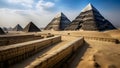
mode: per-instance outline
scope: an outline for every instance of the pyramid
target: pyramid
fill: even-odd
[[[80,30],[95,31],[102,31],[116,29],[108,20],[103,17],[100,13],[92,4],[88,4],[81,12],[79,15],[80,16],[77,16],[75,20],[73,20],[71,24],[67,27],[66,26],[65,30]]]
[[[8,28],[4,27],[3,28],[2,27],[3,31],[8,31]]]
[[[6,29],[9,31],[12,31],[13,29],[14,28],[10,27]]]
[[[54,18],[45,28],[45,30],[52,30],[50,29],[58,31],[60,30],[63,30],[72,22],[61,12],[57,14]]]
[[[6,34],[5,33],[1,27],[0,28],[0,35]]]
[[[42,31],[32,22],[31,22],[22,30],[25,32],[37,32]]]
[[[22,31],[24,29],[18,24],[12,29],[15,31]]]

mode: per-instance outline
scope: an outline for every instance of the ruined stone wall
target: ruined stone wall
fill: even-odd
[[[116,39],[112,38],[108,38],[96,37],[92,37],[84,36],[85,39],[92,40],[105,41],[106,42],[117,43],[119,41]]]
[[[40,36],[30,35],[16,35],[14,36],[1,36],[0,39],[0,46],[8,45],[13,44],[24,42],[34,40],[44,38],[42,37],[39,35]]]
[[[54,52],[44,54],[44,56],[43,54],[41,58],[41,56],[39,57],[29,65],[24,68],[52,68],[55,64],[60,62],[61,61],[65,58],[71,55],[71,53],[72,55],[74,51],[75,52],[79,47],[83,45],[84,41],[84,39],[82,38],[80,38],[76,40],[67,44],[60,48],[53,51]]]
[[[54,36],[56,37],[52,37],[39,40],[36,40],[28,42],[16,44],[13,45],[0,47],[0,68],[5,68],[10,65],[14,64],[27,58],[31,56],[32,55],[33,55],[38,52],[42,49],[51,45],[57,43],[61,41],[61,36]]]

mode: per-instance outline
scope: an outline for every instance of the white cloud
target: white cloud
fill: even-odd
[[[32,8],[32,5],[30,4],[21,3],[21,5],[31,8]]]
[[[30,22],[29,21],[26,17],[21,15],[14,12],[15,10],[8,9],[2,8],[4,9],[0,9],[0,26],[11,27],[13,27],[18,24],[22,24],[23,26],[26,22]],[[9,11],[9,12],[8,13],[8,11]]]
[[[38,11],[32,10],[17,10],[2,8],[4,9],[0,9],[0,17],[1,15],[0,20],[0,26],[5,27],[13,27],[17,24],[19,24],[23,26],[24,27],[31,21],[32,21],[39,27],[44,27],[51,21],[55,14],[56,13],[39,13]]]
[[[55,17],[56,13],[56,12],[51,13],[53,12],[44,12],[40,13],[39,11],[33,10],[19,10],[7,9],[3,8],[5,9],[0,9],[0,17],[1,15],[0,20],[1,18],[0,22],[0,26],[5,26],[9,27],[12,26],[13,27],[17,24],[19,24],[23,26],[24,27],[31,21],[32,21],[39,27],[44,27],[49,23],[50,23],[51,20]],[[71,11],[70,12],[66,11],[62,12],[69,18],[73,20],[76,16],[77,14],[78,16],[79,12],[75,12]],[[8,11],[10,12],[7,12]]]
[[[48,10],[53,8],[55,4],[52,2],[45,1],[43,0],[38,0],[40,1],[36,3],[34,2],[32,1],[34,0],[9,0],[9,3],[14,4],[20,4],[24,6],[26,6],[26,5],[30,7],[32,3],[34,5],[36,6],[32,6],[36,8],[32,9],[25,9],[27,10],[16,9],[0,8],[0,17],[1,15],[0,20],[0,26],[11,27],[11,26],[13,27],[17,24],[19,24],[23,26],[23,27],[27,25],[30,21],[32,21],[39,27],[45,27],[51,20],[54,16],[55,14],[55,12],[52,13]]]
[[[53,8],[55,4],[56,3],[51,2],[47,2],[43,0],[41,0],[37,3],[36,7],[38,10],[43,11],[43,12],[48,10],[49,9]]]
[[[39,2],[35,5],[35,1],[34,4],[35,6],[36,8],[34,10],[32,9],[21,10],[20,8],[20,10],[16,9],[12,10],[14,9],[9,9],[3,8],[5,9],[0,9],[0,17],[1,15],[0,19],[3,19],[1,20],[0,21],[0,26],[8,26],[8,27],[12,26],[12,27],[16,25],[17,24],[21,24],[23,26],[27,26],[25,25],[29,23],[28,22],[32,21],[39,27],[44,27],[53,19],[56,14],[56,12],[50,12],[52,11],[50,10],[55,8],[55,3],[44,0],[39,0]],[[69,11],[68,13],[68,10],[62,12],[65,13],[66,16],[72,20],[74,19],[79,12]],[[27,2],[28,0],[8,0],[12,2],[10,3],[19,3],[23,5],[26,5],[33,4],[33,0],[30,0],[31,2]]]
[[[8,0],[9,2],[14,3],[22,3],[31,4],[35,1],[31,0]]]
[[[34,3],[34,0],[8,0],[9,3],[20,4],[27,7],[32,8],[32,4]]]

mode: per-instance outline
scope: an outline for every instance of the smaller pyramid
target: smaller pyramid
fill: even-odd
[[[50,29],[58,31],[60,30],[63,30],[72,22],[61,12],[57,14],[53,19],[45,28],[45,30],[52,30]]]
[[[31,22],[22,30],[25,32],[37,32],[42,31],[32,22]]]
[[[8,28],[4,27],[3,28],[2,27],[3,31],[8,31]]]
[[[0,28],[0,35],[6,34],[5,33],[1,27]]]
[[[8,31],[12,31],[14,29],[12,27],[8,27],[7,29]]]
[[[15,31],[22,31],[24,29],[18,24],[12,29]]]

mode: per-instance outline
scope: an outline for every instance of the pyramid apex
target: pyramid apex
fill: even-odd
[[[92,4],[90,2],[88,5],[92,6]]]
[[[17,24],[16,27],[19,27],[20,25],[21,24]]]
[[[20,26],[20,24],[15,25],[18,26]]]
[[[34,24],[31,20],[29,23],[30,24]]]
[[[59,12],[59,14],[63,14],[63,12]]]
[[[18,24],[12,29],[15,31],[22,31],[23,29],[20,24]]]
[[[59,18],[59,17],[63,16],[67,17],[62,13],[64,12],[58,12],[56,16],[55,17],[55,18]]]
[[[60,12],[58,12],[55,17],[56,18],[60,17],[62,13]]]
[[[31,20],[29,23],[33,23]]]
[[[96,7],[95,9],[94,6],[90,3],[80,12],[85,12],[89,10],[93,10],[97,11]]]

